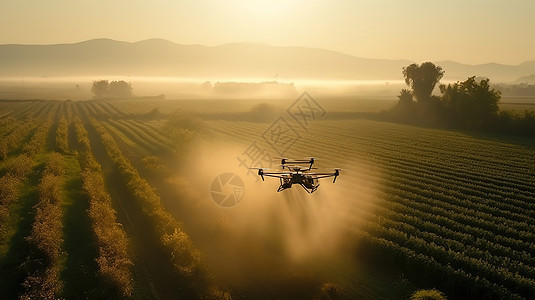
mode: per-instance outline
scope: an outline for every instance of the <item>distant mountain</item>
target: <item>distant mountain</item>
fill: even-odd
[[[276,47],[260,44],[243,43],[229,44],[211,47],[199,45],[182,45],[159,39],[152,39],[133,43],[104,39],[98,39],[72,44],[40,45],[0,45],[0,77],[17,77],[30,76],[34,77],[71,76],[101,76],[105,75],[134,76],[163,76],[213,78],[227,78],[256,77],[270,79],[280,78],[287,79],[393,80],[402,79],[401,68],[412,63],[406,60],[365,59],[323,49],[296,47]],[[446,71],[445,79],[463,79],[473,75],[490,77],[493,82],[508,82],[535,73],[535,60],[514,66],[496,64],[468,65],[447,61],[437,62]]]
[[[530,84],[535,84],[535,74],[532,74],[528,76],[524,76],[522,77],[517,79],[515,83],[519,83],[519,84],[523,83]]]
[[[435,63],[441,66],[445,72],[445,77],[456,80],[463,80],[471,76],[481,76],[490,78],[492,83],[503,82],[512,82],[518,80],[518,78],[535,73],[535,61],[530,61],[517,65],[507,65],[494,63],[490,63],[477,65],[470,65],[449,61],[440,61]]]

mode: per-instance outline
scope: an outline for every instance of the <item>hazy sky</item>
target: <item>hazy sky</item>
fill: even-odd
[[[279,46],[299,46],[325,48],[361,57],[396,59],[409,59],[417,62],[445,60],[452,60],[473,64],[491,62],[514,64],[535,59],[535,0],[496,1],[492,0],[322,0],[142,0],[78,0],[0,0],[0,44],[48,44],[77,42],[95,38],[108,38],[131,42],[152,38],[163,38],[180,44],[201,44],[210,46],[238,42],[256,42]]]

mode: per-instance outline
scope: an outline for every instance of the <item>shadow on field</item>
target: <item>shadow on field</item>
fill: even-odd
[[[65,177],[71,179],[65,182],[66,199],[69,199],[70,203],[66,203],[64,214],[64,249],[68,254],[65,264],[65,269],[62,275],[62,279],[65,283],[64,290],[64,295],[67,299],[80,298],[96,298],[98,295],[98,281],[96,277],[98,273],[98,266],[95,260],[99,251],[95,247],[91,223],[87,211],[89,207],[88,199],[82,193],[82,185],[81,178],[75,174],[81,172],[79,164],[71,162],[67,164]],[[68,158],[72,160],[76,160],[73,156]],[[80,294],[81,291],[85,291],[85,294]]]
[[[15,232],[9,243],[9,248],[6,254],[0,261],[0,293],[3,299],[17,299],[22,290],[22,284],[27,275],[24,265],[27,260],[30,253],[30,248],[28,243],[25,238],[30,235],[35,217],[35,212],[34,207],[38,200],[38,193],[37,188],[40,179],[40,175],[44,168],[45,164],[41,163],[35,167],[23,186],[21,195],[10,208],[11,215],[8,222],[16,224]]]

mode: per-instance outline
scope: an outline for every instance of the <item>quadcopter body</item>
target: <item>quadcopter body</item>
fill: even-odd
[[[264,182],[265,177],[270,177],[279,178],[281,184],[277,190],[277,193],[290,188],[295,184],[298,184],[309,193],[315,192],[319,186],[318,180],[323,178],[334,177],[333,182],[334,184],[340,173],[340,169],[336,169],[332,172],[311,172],[315,160],[315,158],[295,160],[285,158],[281,158],[281,163],[282,171],[274,172],[268,172],[261,168],[258,169],[258,173]]]

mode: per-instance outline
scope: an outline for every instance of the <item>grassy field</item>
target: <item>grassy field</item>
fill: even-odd
[[[207,299],[314,299],[336,290],[340,299],[405,299],[418,288],[438,288],[451,299],[529,299],[535,297],[535,157],[535,141],[525,138],[432,129],[364,119],[362,113],[385,110],[395,103],[390,99],[316,99],[321,108],[296,115],[295,99],[272,101],[272,105],[262,106],[268,100],[34,101],[0,101],[0,156],[0,292],[9,298],[57,296],[95,299],[105,297],[144,299],[202,298]],[[277,194],[278,180],[261,181],[249,167],[277,167],[281,156],[298,158],[314,156],[320,169],[343,168],[336,184],[324,179],[316,193],[310,195],[298,187]],[[245,194],[239,205],[221,208],[211,198],[212,181],[223,173],[233,173],[244,181]],[[59,158],[64,166],[60,171],[51,170],[51,163]],[[502,105],[516,111],[528,107],[510,102]]]

